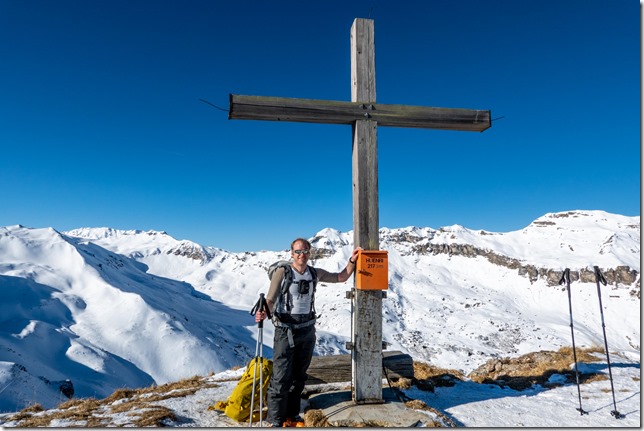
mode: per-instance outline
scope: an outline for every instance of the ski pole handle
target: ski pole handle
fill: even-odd
[[[259,311],[265,311],[263,310],[266,306],[267,309],[267,304],[263,293],[260,293],[260,297],[259,299],[250,311],[249,313],[250,315],[254,315]]]
[[[267,317],[270,319],[274,318],[273,317],[271,314],[271,310],[269,306],[268,307],[268,303],[264,297],[264,294],[261,295],[262,306],[261,306],[259,311],[262,311],[266,313],[266,317]]]
[[[272,315],[270,309],[266,300],[264,296],[264,294],[260,294],[260,299],[261,303],[259,311],[261,312],[265,312],[268,319],[272,319]]]
[[[259,312],[264,312],[269,319],[272,317],[268,304],[265,298],[262,292],[258,301],[253,307],[248,314],[255,315]],[[263,320],[258,322],[258,327],[263,328]]]

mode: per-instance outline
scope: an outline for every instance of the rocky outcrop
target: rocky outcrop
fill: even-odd
[[[481,249],[468,244],[423,244],[412,246],[411,254],[429,255],[447,254],[451,256],[461,256],[470,258],[483,257],[493,264],[505,267],[513,270],[517,270],[519,275],[526,277],[533,283],[540,279],[544,279],[549,286],[557,286],[564,271],[545,268],[539,268],[530,264],[525,264],[517,259],[508,257],[489,250]],[[614,268],[601,269],[608,284],[617,286],[619,285],[633,287],[631,294],[640,297],[640,275],[638,271],[626,266],[618,266]],[[571,280],[592,283],[596,282],[594,271],[583,268],[577,271],[571,270],[570,274]]]
[[[191,259],[199,261],[203,264],[208,262],[213,259],[213,255],[207,251],[204,247],[191,242],[180,242],[179,245],[166,251],[168,255],[172,254],[176,256],[182,256]]]

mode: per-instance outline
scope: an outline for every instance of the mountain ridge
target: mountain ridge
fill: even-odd
[[[260,292],[266,292],[268,264],[288,257],[288,250],[234,253],[173,238],[165,232],[85,228],[60,233],[53,228],[31,229],[16,225],[0,229],[0,289],[4,300],[0,336],[0,389],[8,385],[0,398],[0,410],[13,410],[33,397],[35,380],[19,385],[28,376],[55,383],[71,378],[79,396],[106,396],[119,386],[139,386],[225,370],[246,363],[253,355],[255,344],[254,323],[248,312]],[[639,219],[596,211],[549,213],[517,232],[499,233],[472,230],[456,225],[437,229],[413,227],[394,229],[380,228],[381,248],[389,251],[390,290],[383,304],[383,336],[391,348],[443,367],[473,370],[491,357],[522,354],[537,349],[562,345],[570,335],[562,287],[553,288],[552,282],[566,266],[582,274],[589,265],[598,264],[609,277],[614,267],[627,267],[631,278],[615,277],[610,287],[608,318],[615,322],[622,312],[639,313]],[[344,343],[350,339],[350,306],[344,293],[352,287],[351,282],[322,285],[316,307],[323,317],[319,320],[316,354],[348,353]],[[342,270],[352,250],[352,233],[325,228],[312,237],[312,264],[333,271]],[[581,302],[579,345],[593,345],[602,341],[591,327],[595,321],[591,280],[582,278],[574,284],[576,302]],[[609,328],[618,348],[639,354],[639,327],[633,323]],[[265,327],[265,353],[271,355],[272,325]],[[497,263],[492,254],[510,259],[510,266]],[[18,374],[13,363],[27,370]],[[42,405],[54,402],[49,395]],[[535,266],[536,274],[524,269]]]

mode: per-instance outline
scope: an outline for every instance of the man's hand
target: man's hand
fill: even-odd
[[[362,247],[358,247],[353,250],[352,255],[350,258],[350,260],[354,265],[357,261],[359,251],[363,250],[363,248]]]

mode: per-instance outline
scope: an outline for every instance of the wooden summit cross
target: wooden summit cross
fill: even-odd
[[[490,110],[476,110],[376,104],[374,24],[372,19],[355,19],[351,29],[351,54],[352,102],[254,96],[230,95],[229,119],[245,119],[340,124],[353,125],[352,168],[354,245],[369,250],[379,250],[377,143],[377,126],[388,126],[472,131],[483,131],[491,126]],[[382,403],[382,295],[382,290],[353,290],[352,295],[353,303],[351,345],[352,349],[352,398],[355,403]]]

